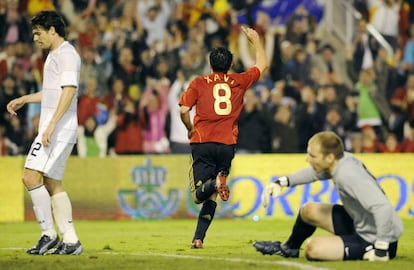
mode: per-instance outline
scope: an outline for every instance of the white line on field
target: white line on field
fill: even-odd
[[[281,265],[285,266],[294,267],[301,270],[328,270],[328,268],[318,267],[313,266],[301,263],[294,262],[290,261],[275,261],[259,260],[255,260],[239,258],[221,258],[213,257],[215,258],[201,256],[191,255],[168,254],[154,253],[135,253],[137,252],[129,253],[111,252],[100,252],[94,253],[97,254],[122,255],[127,255],[138,256],[145,257],[143,256],[165,257],[169,257],[181,259],[196,259],[222,261],[226,261],[244,263],[269,264],[267,265]],[[24,248],[16,247],[10,247],[6,248],[0,248],[0,250],[24,250]],[[87,252],[89,256],[95,254]]]
[[[280,265],[298,268],[298,269],[303,270],[328,270],[328,268],[318,267],[300,263],[288,261],[277,261],[255,260],[239,258],[221,258],[213,257],[215,258],[201,256],[189,255],[168,254],[152,253],[130,253],[130,255],[137,256],[158,256],[178,258],[187,259],[200,259],[204,260],[225,261],[245,263],[267,264],[272,265]],[[102,254],[109,254],[120,255],[116,252],[102,252]]]

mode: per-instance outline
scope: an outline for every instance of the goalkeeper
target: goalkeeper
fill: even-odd
[[[282,187],[292,186],[309,183],[317,180],[332,179],[343,204],[309,203],[301,207],[290,236],[286,242],[274,241],[257,241],[252,244],[262,254],[279,255],[285,257],[298,258],[301,245],[315,232],[316,228],[321,228],[333,234],[328,236],[315,236],[307,241],[305,249],[305,256],[308,260],[329,261],[352,260],[387,261],[396,257],[398,240],[403,230],[402,222],[395,211],[373,175],[367,169],[362,162],[349,153],[344,152],[343,142],[334,132],[325,131],[316,134],[309,140],[306,160],[311,166],[280,178],[266,187],[262,195],[262,204],[267,207],[271,196],[275,198],[280,194]]]

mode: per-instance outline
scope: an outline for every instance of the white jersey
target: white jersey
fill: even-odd
[[[39,134],[42,134],[44,130],[48,127],[50,121],[58,105],[63,86],[74,86],[78,90],[81,62],[80,57],[75,48],[68,42],[64,41],[59,47],[49,52],[45,62],[44,69],[42,90],[41,111],[39,126]],[[72,143],[76,143],[77,129],[78,125],[77,112],[77,94],[76,92],[70,106],[58,123],[52,137],[52,141],[58,141]]]

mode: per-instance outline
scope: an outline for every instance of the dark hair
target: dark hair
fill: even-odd
[[[55,11],[53,11],[46,10],[40,12],[34,17],[31,19],[32,28],[40,27],[46,29],[44,30],[48,30],[52,27],[54,27],[56,32],[60,36],[64,38],[65,38],[66,34],[66,25],[63,18],[60,14]]]
[[[214,72],[225,72],[225,73],[229,70],[232,63],[233,57],[232,53],[230,51],[223,47],[213,48],[210,54],[210,63],[211,67]]]

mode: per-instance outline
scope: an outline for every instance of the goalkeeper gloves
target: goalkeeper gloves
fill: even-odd
[[[374,245],[374,248],[366,252],[363,257],[364,260],[373,261],[388,261],[389,259],[388,251],[389,243],[384,241],[377,240]]]
[[[280,194],[283,186],[284,187],[289,185],[289,182],[287,176],[283,176],[279,178],[274,182],[270,183],[269,185],[264,188],[262,195],[262,203],[265,208],[269,205],[270,197],[271,195],[273,198],[277,198]]]

